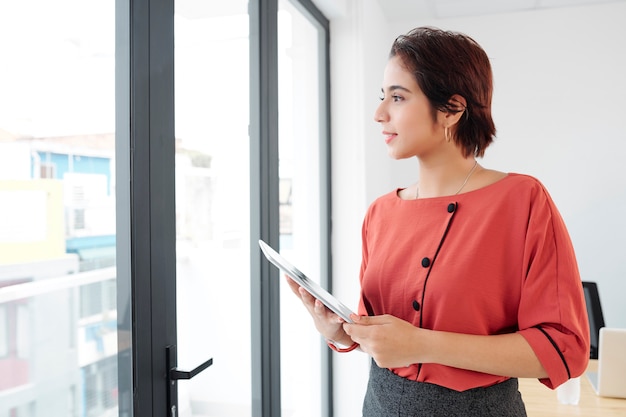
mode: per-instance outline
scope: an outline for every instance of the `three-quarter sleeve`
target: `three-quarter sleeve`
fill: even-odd
[[[555,388],[569,379],[580,375],[585,371],[589,358],[589,328],[583,289],[572,243],[562,218],[551,198],[541,185],[534,189],[530,205],[528,227],[522,265],[527,270],[521,271],[525,276],[522,286],[518,320],[520,331],[527,341],[548,373],[548,378],[541,379],[542,383],[551,388]]]

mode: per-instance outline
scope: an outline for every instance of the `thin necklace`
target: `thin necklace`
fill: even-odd
[[[461,186],[460,187],[454,195],[458,195],[462,190],[475,170],[477,166],[477,160],[475,160],[475,163],[464,180]],[[416,190],[415,199],[419,199],[419,188],[417,185]]]

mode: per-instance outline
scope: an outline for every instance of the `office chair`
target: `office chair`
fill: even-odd
[[[600,328],[605,327],[605,325],[597,286],[596,282],[582,281],[587,310],[590,330],[590,359],[598,359],[599,337]]]

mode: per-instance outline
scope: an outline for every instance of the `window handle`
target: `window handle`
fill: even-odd
[[[213,364],[213,358],[210,359],[203,363],[197,367],[190,371],[185,371],[174,368],[170,368],[170,380],[190,379],[207,368]]]
[[[177,381],[180,380],[192,378],[213,364],[213,358],[209,359],[195,368],[189,371],[181,370],[177,369],[177,352],[176,345],[170,345],[166,347],[168,389],[168,407],[171,417],[178,417],[178,402]]]

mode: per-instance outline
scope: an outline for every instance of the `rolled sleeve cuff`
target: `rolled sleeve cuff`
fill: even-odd
[[[542,365],[548,374],[548,378],[541,378],[540,381],[549,388],[553,389],[560,385],[572,377],[570,367],[566,359],[566,355],[562,352],[548,328],[534,327],[519,332],[527,341],[533,350]]]

